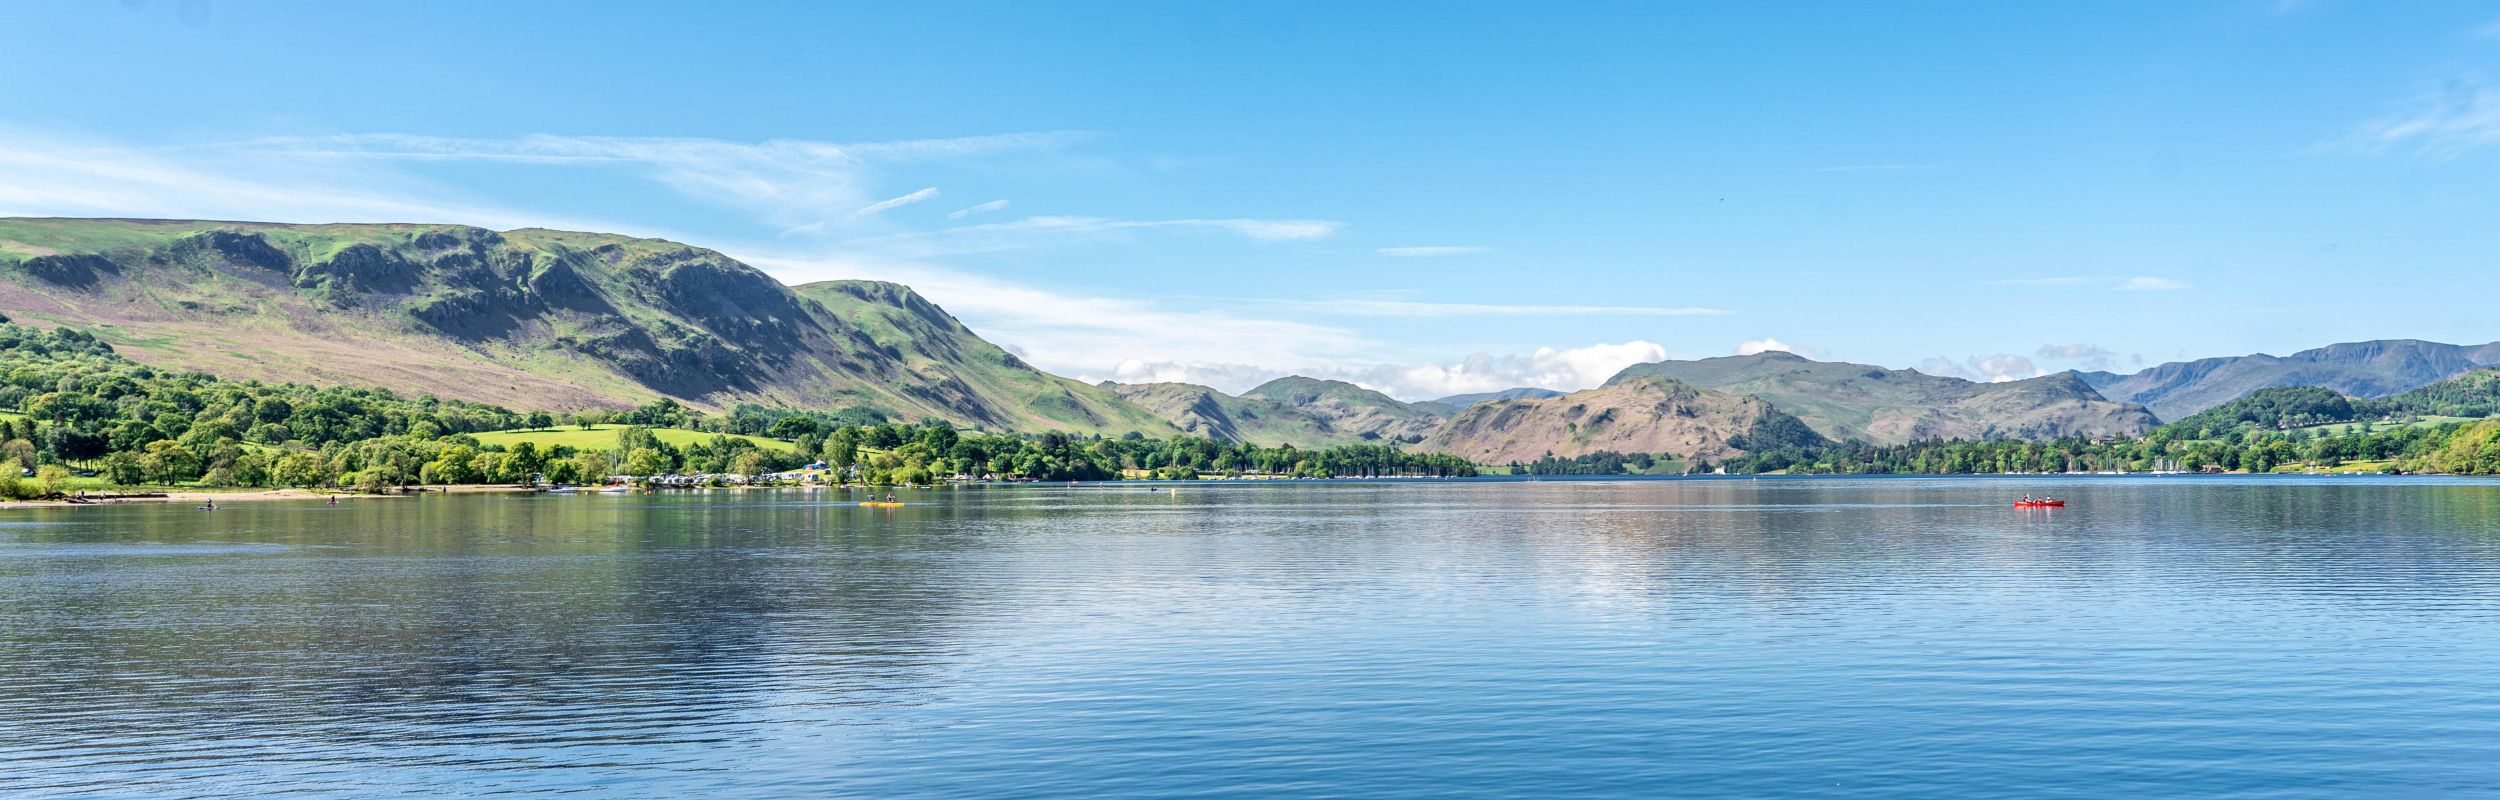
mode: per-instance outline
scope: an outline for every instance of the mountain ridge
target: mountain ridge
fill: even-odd
[[[559,410],[632,406],[664,397],[715,410],[742,403],[834,409],[861,408],[904,420],[937,419],[996,429],[1168,435],[1175,429],[1103,390],[1036,370],[976,336],[907,287],[826,289],[813,298],[717,251],[656,239],[532,228],[497,231],[463,225],[242,223],[182,220],[17,219],[0,220],[0,307],[25,320],[94,329],[136,361],[248,379],[368,386],[511,406]]]
[[[2129,374],[2098,371],[2076,373],[2108,397],[2144,404],[2163,420],[2176,420],[2244,397],[2258,389],[2288,386],[2318,386],[2363,399],[2385,397],[2454,377],[2479,368],[2500,365],[2500,342],[2477,345],[2457,345],[2413,339],[2383,339],[2325,345],[2280,357],[2262,353],[2165,363]]]
[[[1658,375],[1733,394],[1758,396],[1836,441],[1854,439],[1876,444],[1899,444],[1922,440],[2010,438],[2031,439],[2131,435],[2153,428],[2159,421],[2143,407],[2109,401],[2077,377],[2063,373],[2016,381],[1985,383],[1871,365],[1818,361],[1778,350],[1756,354],[1638,364],[1618,372],[1608,383]]]

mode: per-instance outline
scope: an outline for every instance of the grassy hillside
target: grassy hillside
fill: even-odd
[[[623,425],[602,424],[586,429],[570,427],[497,431],[473,434],[481,446],[508,447],[528,441],[541,450],[563,444],[577,450],[607,451],[616,449],[619,431],[627,427]],[[785,453],[795,452],[795,446],[789,442],[764,437],[715,433],[676,428],[650,428],[651,432],[661,441],[674,447],[686,447],[710,442],[714,437],[724,435],[753,444],[764,450]]]
[[[1610,383],[1659,375],[1732,394],[1757,396],[1802,420],[1822,434],[1836,440],[1854,439],[1876,444],[1896,444],[1925,440],[2012,438],[2042,440],[2071,435],[2098,436],[2132,435],[2152,428],[2158,422],[2144,408],[2106,400],[2070,374],[1999,383],[1984,383],[1858,364],[1815,361],[1779,351],[1753,355],[1635,365],[1619,373]]]
[[[501,232],[451,225],[286,225],[200,221],[0,219],[0,311],[29,323],[90,328],[134,361],[237,378],[379,388],[525,408],[568,409],[634,406],[664,397],[715,411],[746,403],[799,408],[863,408],[902,420],[937,419],[999,430],[1169,434],[1170,426],[1099,391],[1039,372],[985,342],[902,287],[826,285],[810,298],[720,253],[662,240],[534,229]]]

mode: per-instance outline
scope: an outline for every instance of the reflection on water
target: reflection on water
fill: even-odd
[[[2500,793],[2500,484],[2441,479],[1821,479],[1499,483],[1455,482],[976,489],[920,494],[904,509],[829,507],[800,492],[573,497],[443,497],[344,504],[240,504],[212,514],[162,506],[10,512],[0,542],[0,796],[431,795],[594,790],[611,795],[1396,796],[1706,795],[2365,796]],[[2073,498],[2068,509],[2024,512],[2004,504],[2027,490]]]

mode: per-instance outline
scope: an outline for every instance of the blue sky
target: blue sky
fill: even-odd
[[[1045,368],[1086,379],[1188,379],[1235,391],[1284,372],[1348,378],[1412,399],[1525,384],[1580,389],[1632,361],[1716,356],[1765,347],[1984,379],[2401,337],[2477,343],[2499,339],[2500,3],[2346,2],[1591,4],[751,4],[699,9],[657,4],[192,2],[0,4],[0,214],[545,225],[663,236],[728,252],[791,281],[865,276],[904,281]]]

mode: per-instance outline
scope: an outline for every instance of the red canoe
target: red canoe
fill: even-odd
[[[2014,503],[2014,507],[2046,508],[2053,507],[2064,507],[2067,502],[2060,500],[2048,500],[2046,501],[2018,501]]]

